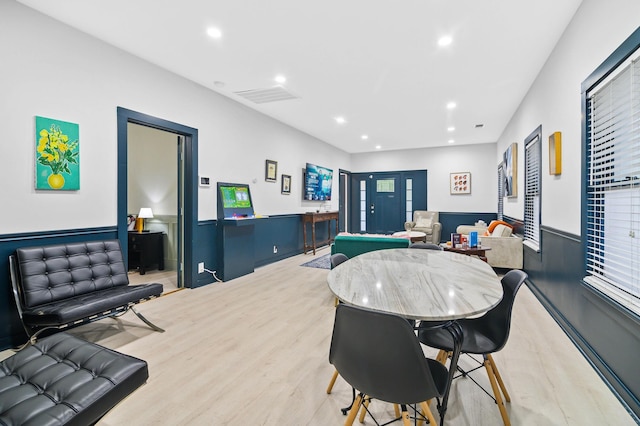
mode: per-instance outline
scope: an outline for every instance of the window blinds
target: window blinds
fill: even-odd
[[[618,296],[637,305],[640,293],[640,65],[637,59],[626,65],[613,77],[588,94],[587,106],[588,120],[587,141],[588,171],[587,194],[587,275],[586,281],[604,290],[611,289]]]
[[[539,236],[540,232],[540,204],[541,172],[541,138],[537,134],[525,147],[525,198],[524,227],[524,240],[538,250],[540,240]]]

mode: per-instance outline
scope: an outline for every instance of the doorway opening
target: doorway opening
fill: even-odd
[[[166,293],[183,287],[182,256],[184,251],[182,243],[183,223],[183,209],[180,184],[184,168],[182,151],[184,147],[184,136],[130,122],[127,127],[127,165],[127,214],[129,218],[128,255],[129,279],[131,283],[151,281],[163,284]],[[143,230],[136,230],[133,218],[141,213],[146,214]]]
[[[149,282],[146,269],[147,264],[158,269],[165,268],[164,275],[171,276],[176,288],[192,287],[196,273],[193,258],[195,228],[197,223],[197,130],[186,126],[118,107],[118,236],[126,261],[139,262],[136,267],[142,275],[131,280],[142,279]],[[144,235],[162,232],[162,263],[157,252],[154,259],[142,259],[144,248],[136,243],[144,245],[144,240],[154,240]],[[154,217],[145,219],[145,232],[129,232],[129,215],[137,215],[142,208],[150,208]],[[151,140],[145,142],[139,134],[149,134]],[[152,211],[154,205],[157,209],[158,215]],[[157,239],[153,246],[157,248]]]

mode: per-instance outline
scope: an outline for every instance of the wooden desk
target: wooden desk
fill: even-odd
[[[498,304],[502,298],[502,284],[491,266],[477,258],[447,251],[414,249],[388,249],[365,253],[350,259],[330,271],[327,278],[330,291],[344,303],[372,310],[395,314],[409,319],[431,321],[445,321],[441,326],[449,330],[454,340],[454,351],[449,369],[448,384],[439,409],[442,425],[446,411],[450,388],[464,337],[456,320],[484,313]]]
[[[306,254],[308,250],[313,250],[313,254],[315,255],[317,245],[330,244],[333,240],[331,237],[331,220],[335,220],[335,235],[337,235],[339,231],[339,212],[335,211],[333,212],[317,212],[319,213],[309,212],[302,215],[303,235],[303,246],[304,254]],[[316,242],[316,233],[315,224],[318,222],[323,222],[328,220],[328,235],[327,240]],[[307,223],[311,224],[312,236],[311,234],[312,239],[311,244],[307,244]]]

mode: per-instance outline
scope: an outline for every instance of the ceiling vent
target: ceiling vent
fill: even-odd
[[[294,99],[298,99],[298,97],[289,92],[281,86],[273,86],[275,87],[264,89],[256,89],[233,92],[235,94],[247,100],[257,104],[261,104]]]

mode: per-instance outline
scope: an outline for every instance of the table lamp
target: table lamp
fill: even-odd
[[[152,208],[141,208],[139,212],[137,219],[136,217],[135,230],[138,232],[143,232],[144,228],[144,219],[149,218],[153,218]]]

